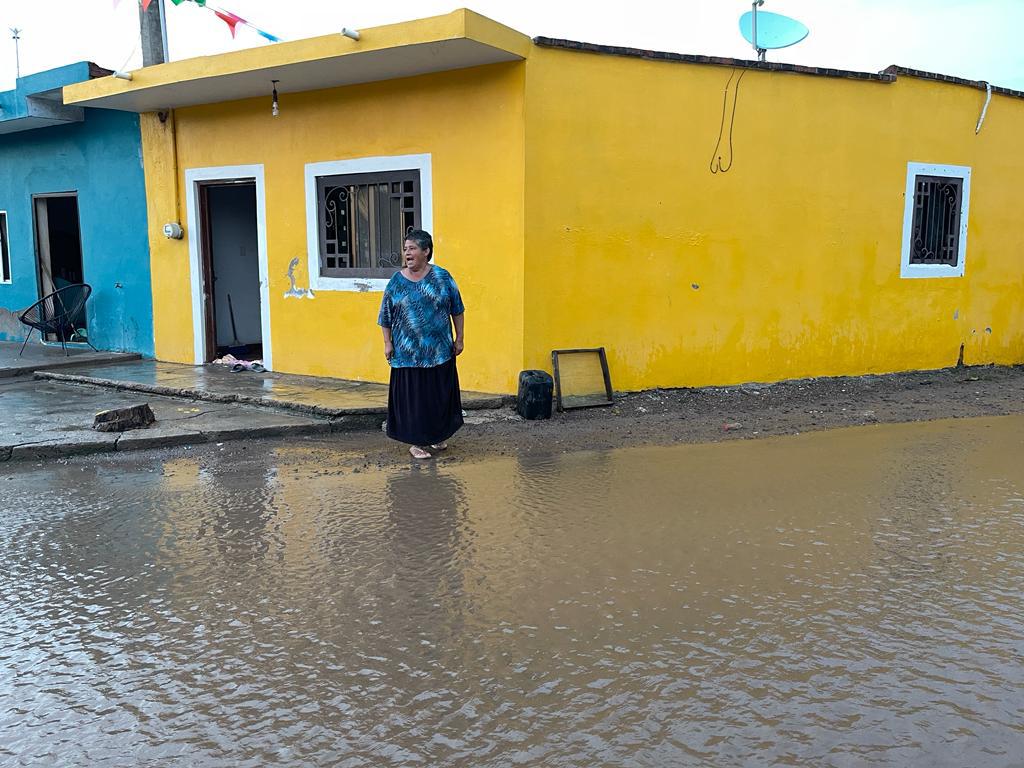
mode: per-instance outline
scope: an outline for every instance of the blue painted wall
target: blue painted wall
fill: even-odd
[[[89,339],[98,349],[137,352],[153,357],[153,323],[145,190],[138,115],[108,110],[86,109],[83,122],[0,135],[0,211],[7,211],[12,283],[0,285],[0,307],[15,312],[32,304],[39,298],[32,195],[77,191],[82,249],[84,279],[94,290],[87,306]],[[24,333],[10,323],[10,315],[1,311],[0,338],[24,338]]]

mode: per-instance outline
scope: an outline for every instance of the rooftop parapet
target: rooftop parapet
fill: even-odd
[[[64,105],[62,98],[62,88],[67,85],[109,75],[110,71],[89,62],[80,62],[26,76],[17,79],[15,89],[0,93],[0,134],[5,134],[84,121],[84,111],[81,107]]]

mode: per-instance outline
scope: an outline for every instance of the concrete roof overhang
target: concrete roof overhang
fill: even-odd
[[[143,112],[230,101],[269,95],[272,80],[279,80],[277,87],[280,93],[308,91],[526,59],[532,43],[528,37],[468,10],[461,9],[445,15],[363,30],[357,42],[339,33],[229,53],[166,63],[133,71],[131,81],[110,77],[65,86],[63,95],[65,105]]]

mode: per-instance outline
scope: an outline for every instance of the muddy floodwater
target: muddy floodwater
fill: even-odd
[[[873,427],[728,443],[444,461],[401,469],[362,467],[321,444],[275,444],[30,465],[0,467],[0,765],[145,766],[1012,766],[1024,762],[1024,416]]]

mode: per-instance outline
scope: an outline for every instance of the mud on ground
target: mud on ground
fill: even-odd
[[[812,379],[700,389],[659,389],[617,394],[614,406],[576,410],[554,415],[551,420],[522,421],[512,409],[469,412],[466,426],[452,439],[450,450],[437,458],[440,463],[527,452],[563,452],[678,443],[698,443],[781,435],[861,425],[1024,413],[1024,367],[979,366],[894,374]],[[361,452],[362,457],[353,461],[366,468],[405,465],[411,460],[403,447],[381,435],[357,434],[310,440]]]
[[[485,459],[492,456],[601,450],[644,445],[663,445],[757,438],[871,424],[1018,414],[1024,413],[1024,367],[977,366],[895,374],[810,379],[698,389],[659,389],[616,394],[614,406],[555,413],[551,420],[523,421],[511,407],[494,411],[469,411],[465,426],[451,441],[450,449],[436,456],[437,465]],[[160,449],[165,456],[187,455],[199,458],[215,451],[221,461],[263,461],[279,448],[302,446],[300,454],[292,453],[292,459],[321,466],[327,472],[348,473],[435,463],[414,461],[407,452],[407,447],[387,439],[383,432],[355,432],[307,437],[274,438]],[[98,457],[82,457],[73,461],[104,462]]]

